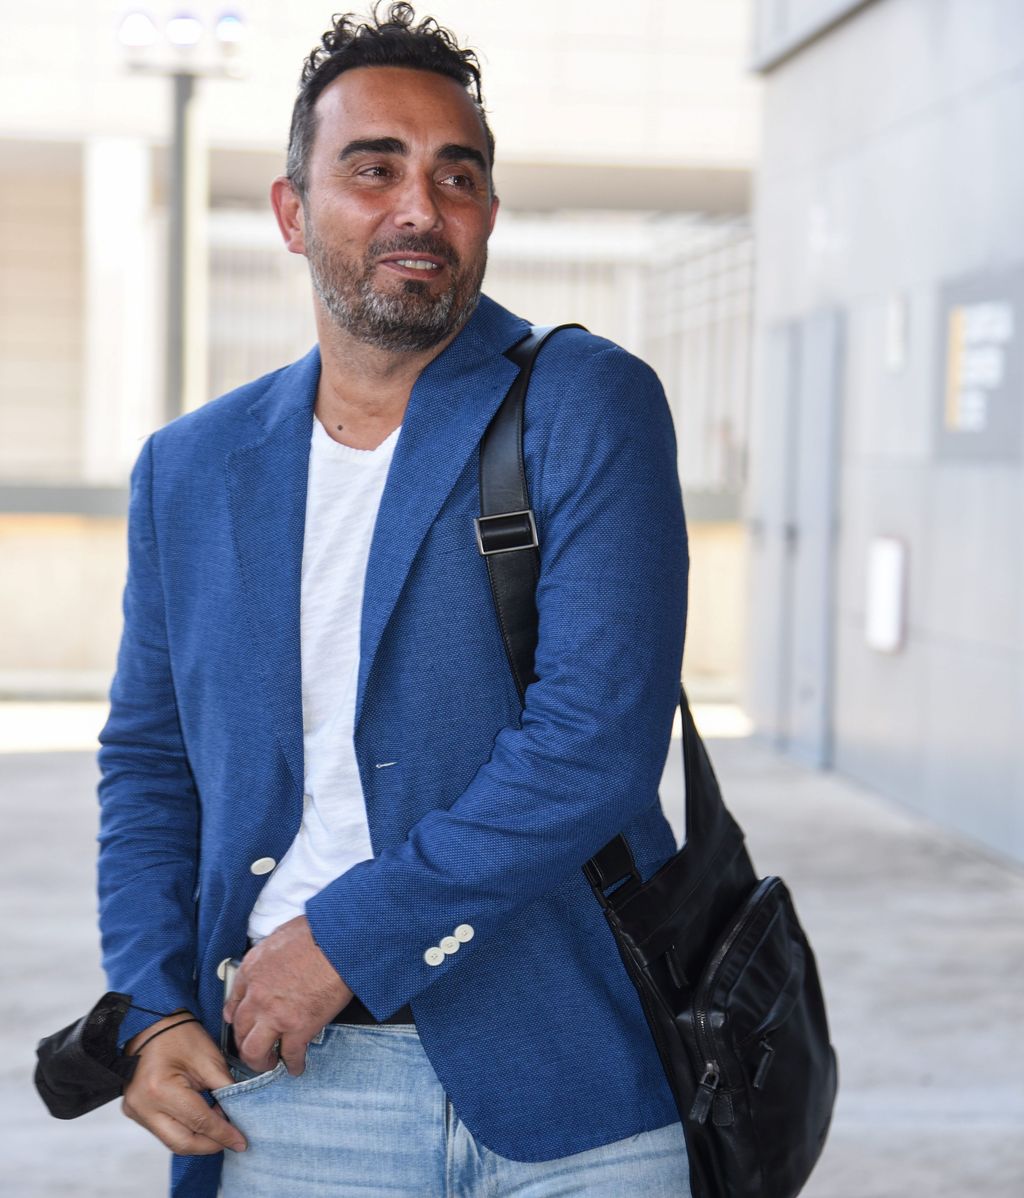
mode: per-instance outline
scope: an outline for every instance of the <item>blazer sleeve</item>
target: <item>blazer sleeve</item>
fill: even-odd
[[[519,910],[557,885],[656,800],[678,695],[686,603],[687,550],[672,425],[662,388],[651,369],[621,350],[586,337],[587,352],[540,357],[528,400],[527,468],[541,539],[537,680],[528,688],[521,726],[502,729],[489,758],[451,808],[430,812],[413,827],[404,843],[352,868],[307,902],[307,915],[319,946],[374,1016],[382,1020],[447,972],[460,967],[487,937],[498,933]],[[465,922],[474,929],[474,938],[435,967],[426,962],[424,951]]]
[[[199,815],[196,789],[187,761],[177,710],[167,639],[163,590],[152,510],[153,442],[149,439],[132,473],[128,531],[128,573],[123,602],[124,626],[112,688],[110,716],[100,735],[99,913],[104,966],[111,988],[132,995],[135,1004],[166,1013],[195,1006],[193,979],[195,957],[194,892],[197,873]],[[123,1042],[154,1020],[155,1016],[132,1010],[121,1027]]]

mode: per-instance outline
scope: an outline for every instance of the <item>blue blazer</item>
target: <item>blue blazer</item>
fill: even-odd
[[[527,331],[526,323],[484,297],[466,328],[422,373],[413,388],[380,507],[365,583],[354,741],[375,856],[345,872],[306,905],[315,939],[346,982],[379,1020],[410,1002],[425,1051],[460,1117],[485,1146],[514,1160],[537,1161],[568,1155],[672,1122],[678,1117],[638,1000],[580,866],[616,833],[624,832],[646,877],[676,849],[657,797],[678,690],[685,615],[687,555],[672,426],[661,386],[650,368],[612,344],[579,330],[559,332],[538,360],[526,405],[525,462],[540,536],[538,675],[521,713],[493,608],[485,564],[475,548],[479,439],[518,370],[502,353]],[[124,630],[101,749],[100,920],[109,985],[153,1010],[193,1009],[216,1036],[223,994],[216,965],[245,951],[247,918],[266,877],[250,870],[258,858],[282,859],[299,827],[303,801],[303,735],[300,680],[300,582],[309,444],[321,360],[315,349],[299,362],[230,393],[158,431],[146,444],[133,471]],[[175,1158],[173,1194],[214,1198],[221,1157]],[[476,935],[436,967],[424,952],[465,923]],[[131,1012],[125,1039],[153,1019]]]

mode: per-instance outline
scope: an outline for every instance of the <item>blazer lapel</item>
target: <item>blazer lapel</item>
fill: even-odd
[[[314,349],[306,358],[283,371],[249,411],[255,435],[228,455],[226,467],[231,521],[251,628],[253,647],[264,681],[264,694],[284,757],[301,793],[304,783],[300,624],[301,572],[310,440],[314,405],[320,370],[319,352]]]
[[[364,586],[356,723],[360,720],[367,682],[382,637],[421,542],[460,475],[519,369],[502,353],[527,333],[529,325],[482,296],[475,315],[457,339],[422,372],[412,391],[378,513]]]

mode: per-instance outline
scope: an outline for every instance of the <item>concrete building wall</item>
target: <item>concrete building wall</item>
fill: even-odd
[[[801,552],[802,512],[772,499],[786,460],[798,475],[807,465],[786,457],[779,428],[802,417],[792,412],[792,379],[809,317],[829,312],[840,330],[835,498],[830,571],[817,582],[832,597],[822,667],[829,724],[821,759],[1008,854],[1024,859],[1024,761],[1019,740],[1024,721],[1024,423],[1020,419],[1024,386],[1024,170],[1017,149],[1024,135],[1024,7],[1015,0],[875,0],[765,73],[763,143],[755,221],[759,249],[757,430],[751,456],[763,459],[748,501],[753,536],[751,640],[762,643],[781,626],[765,616],[792,601],[793,561]],[[881,652],[866,644],[872,551],[879,537],[901,544],[906,559],[902,638],[893,651]],[[781,676],[795,667],[785,654],[755,651],[749,691],[761,730],[784,742],[793,739]],[[966,391],[956,329],[982,304],[1011,322],[997,344],[975,346],[1000,377]],[[983,406],[975,428],[956,420],[955,403],[973,397]]]

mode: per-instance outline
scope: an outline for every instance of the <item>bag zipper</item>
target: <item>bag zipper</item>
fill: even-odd
[[[716,952],[705,973],[705,978],[694,1004],[695,1026],[698,1042],[705,1059],[704,1072],[699,1082],[690,1117],[700,1124],[706,1123],[723,1072],[715,1055],[715,1047],[707,1007],[707,996],[715,980],[717,972],[737,941],[760,912],[763,900],[771,888],[774,878],[763,880],[755,893],[755,897],[748,910]]]
[[[774,1059],[775,1049],[771,1044],[767,1033],[758,1041],[763,1053],[752,1082],[753,1088],[759,1090],[763,1088],[769,1069]]]
[[[720,1073],[715,1061],[707,1060],[690,1113],[690,1119],[701,1125],[705,1123],[712,1107],[717,1089],[720,1083]]]

